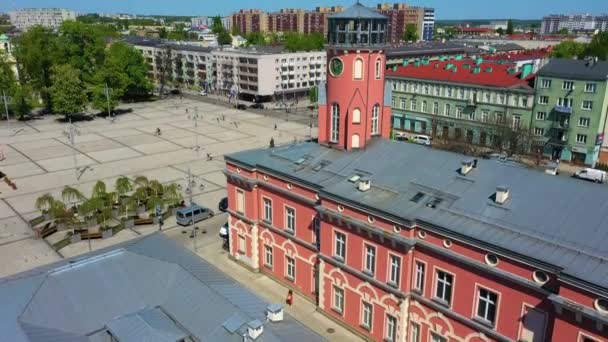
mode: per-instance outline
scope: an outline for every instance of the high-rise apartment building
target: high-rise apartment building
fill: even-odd
[[[552,34],[557,33],[564,28],[570,31],[592,31],[596,30],[603,31],[608,31],[608,15],[604,14],[596,16],[589,14],[584,14],[562,15],[553,14],[548,16],[543,17],[541,25],[541,34]]]
[[[53,29],[57,28],[66,20],[76,20],[76,12],[65,9],[55,8],[31,8],[29,9],[23,9],[9,12],[10,20],[11,24],[21,31],[26,31],[33,26],[39,25]]]
[[[403,3],[397,3],[393,4],[387,3],[377,5],[376,11],[385,15],[388,17],[388,42],[393,43],[398,43],[403,41],[403,36],[407,25],[411,24],[415,26],[417,31],[419,40],[429,41],[432,40],[434,27],[435,15],[433,8],[413,7]]]
[[[303,33],[308,34],[316,32],[326,35],[328,30],[327,20],[329,16],[335,13],[343,12],[345,8],[341,6],[334,6],[330,7],[316,7],[314,11],[306,11],[304,14]]]
[[[249,9],[245,10],[243,9],[238,12],[234,13],[231,18],[231,27],[236,27],[239,32],[244,35],[254,32],[267,32],[267,24],[268,14],[262,10],[256,9]]]
[[[280,11],[267,14],[267,28],[268,32],[303,32],[304,16],[305,11],[301,9],[281,9]]]

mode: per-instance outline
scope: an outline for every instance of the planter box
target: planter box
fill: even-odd
[[[45,221],[45,219],[44,215],[41,215],[29,221],[30,227],[33,227]]]
[[[76,243],[81,241],[81,235],[79,233],[72,235],[70,238],[70,243]]]
[[[97,220],[96,218],[92,218],[86,221],[86,226],[93,226],[97,225]]]
[[[134,227],[134,220],[132,219],[128,219],[130,220],[125,220],[124,223],[124,228],[129,229]]]
[[[106,239],[112,237],[113,235],[113,230],[111,229],[107,229],[109,230],[104,230],[102,233],[102,239]]]

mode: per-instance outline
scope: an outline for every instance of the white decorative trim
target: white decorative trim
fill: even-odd
[[[259,260],[258,238],[258,228],[257,224],[253,224],[251,228],[252,259],[252,265],[251,265],[254,270],[258,270],[260,265]]]
[[[543,271],[539,270],[535,270],[532,274],[532,276],[533,280],[539,284],[543,285],[547,283],[550,279],[549,275],[547,274]],[[539,277],[540,274],[544,275],[547,279],[543,281]]]

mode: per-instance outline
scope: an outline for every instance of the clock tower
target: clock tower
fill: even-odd
[[[319,96],[319,143],[346,150],[361,149],[373,138],[390,138],[391,97],[390,90],[385,90],[386,37],[387,21],[386,17],[358,3],[344,11],[328,18],[327,79],[326,88],[321,90]]]

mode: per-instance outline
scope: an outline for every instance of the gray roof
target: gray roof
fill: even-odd
[[[358,2],[357,1],[354,5],[346,9],[345,11],[334,14],[329,17],[331,19],[358,19],[356,18],[363,19],[387,19],[386,16],[372,10],[372,9],[365,6]]]
[[[550,62],[539,70],[538,75],[543,76],[570,79],[591,80],[604,81],[608,81],[608,62],[604,61],[600,61],[592,63],[585,60],[563,59],[551,59]]]
[[[514,43],[502,43],[504,44],[499,44],[491,45],[492,47],[496,49],[497,52],[509,51],[520,50],[524,50],[526,49],[522,46],[518,44]]]
[[[128,341],[159,341],[170,340],[182,333],[193,336],[199,340],[220,341],[242,341],[241,335],[227,331],[223,326],[225,321],[236,314],[243,318],[242,328],[246,328],[246,323],[256,319],[264,321],[267,303],[195,255],[184,249],[161,234],[154,235],[79,257],[63,261],[0,280],[0,336],[10,342],[74,341],[81,342],[102,341],[106,326]],[[262,341],[299,341],[322,340],[322,338],[296,321],[288,314],[283,322],[265,325],[265,331],[258,339]]]
[[[420,43],[406,44],[402,46],[387,48],[387,56],[391,57],[394,56],[427,56],[443,54],[450,54],[465,53],[465,44],[448,42],[444,43],[440,42],[422,42]]]
[[[605,242],[608,236],[608,190],[602,186],[574,179],[551,176],[539,171],[491,160],[479,160],[477,167],[465,177],[457,173],[461,165],[462,155],[396,141],[374,140],[362,151],[344,152],[312,143],[297,144],[271,149],[261,149],[231,154],[227,160],[263,170],[269,170],[294,181],[318,188],[321,195],[351,203],[392,219],[404,222],[423,222],[440,227],[445,233],[482,245],[486,248],[527,260],[535,264],[580,280],[594,289],[608,293],[608,246]],[[359,192],[353,183],[347,180],[356,174],[370,177],[372,185],[371,191]],[[504,205],[496,205],[491,198],[500,184],[510,187],[510,198]],[[296,161],[304,156],[311,156],[304,165],[294,165]],[[433,209],[427,205],[434,198],[442,199]],[[419,192],[425,195],[416,203],[410,200]],[[329,163],[317,171],[313,170],[322,162]]]

